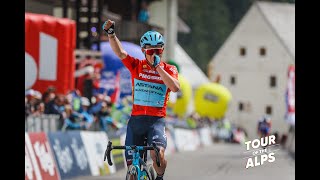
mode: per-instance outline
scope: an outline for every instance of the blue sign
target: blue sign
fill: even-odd
[[[88,159],[82,140],[80,135],[80,131],[73,131],[69,132],[52,132],[48,134],[49,141],[59,169],[60,175],[62,179],[70,178],[78,176],[86,176],[91,175],[91,173]]]

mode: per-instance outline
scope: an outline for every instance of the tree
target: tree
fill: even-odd
[[[178,40],[179,43],[201,69],[206,74],[208,63],[224,42],[248,10],[255,0],[196,0],[198,1],[190,0],[178,0],[178,14],[180,18],[184,20],[191,29],[191,34],[186,34],[178,33]],[[294,0],[268,0],[275,2],[285,2],[294,3]]]

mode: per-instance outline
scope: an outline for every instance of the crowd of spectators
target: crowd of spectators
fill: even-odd
[[[79,90],[75,90],[71,91],[66,94],[62,94],[56,93],[56,89],[53,87],[48,87],[44,93],[31,89],[26,90],[25,95],[25,117],[26,119],[31,116],[40,116],[44,114],[54,114],[59,116],[57,129],[76,130],[97,130],[108,131],[111,129],[117,129],[121,128],[129,117],[130,110],[127,110],[130,105],[130,98],[125,98],[126,102],[122,103],[117,106],[111,102],[111,98],[107,95],[98,93],[91,97],[90,99],[82,95]],[[126,109],[126,113],[122,113],[122,109]],[[115,115],[117,114],[121,114],[123,116]]]

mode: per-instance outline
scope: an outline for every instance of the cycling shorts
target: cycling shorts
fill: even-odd
[[[143,146],[145,141],[145,138],[147,138],[147,145],[151,146],[150,145],[154,142],[155,142],[157,146],[160,146],[166,149],[167,143],[167,139],[165,131],[165,120],[163,117],[138,115],[140,116],[131,116],[128,123],[126,136],[125,143],[126,146],[131,145]],[[126,149],[125,154],[126,160],[128,165],[130,165],[132,161],[132,151]]]

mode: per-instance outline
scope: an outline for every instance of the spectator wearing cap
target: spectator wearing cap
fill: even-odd
[[[109,125],[113,125],[113,120],[111,116],[111,112],[112,108],[111,98],[109,96],[105,96],[101,104],[101,108],[98,112],[97,114],[97,118],[99,122],[100,128],[101,130],[106,132],[108,131],[108,127]]]
[[[101,94],[96,94],[96,96],[94,96],[93,100],[94,98],[94,100],[93,104],[88,112],[91,114],[96,115],[97,115],[97,113],[101,110],[103,101],[105,97],[105,95]]]
[[[45,105],[42,100],[42,95],[40,91],[34,91],[34,113],[32,114],[37,115],[39,115],[43,114],[45,109]]]
[[[35,113],[36,109],[36,105],[37,101],[36,96],[36,91],[32,89],[30,89],[25,92],[26,102],[27,100],[25,107],[26,105],[25,109],[26,107],[26,114],[30,115]]]
[[[85,97],[81,97],[81,105],[80,112],[81,116],[86,123],[86,129],[89,129],[94,121],[94,116],[88,112],[89,110],[90,104],[89,99]]]

